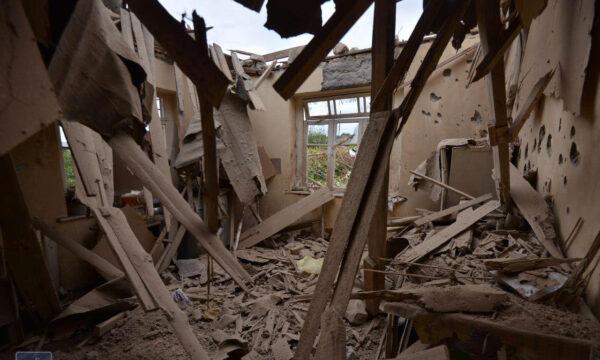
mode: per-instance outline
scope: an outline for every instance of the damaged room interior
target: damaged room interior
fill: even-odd
[[[192,359],[196,360],[521,359],[600,359],[600,160],[600,1],[581,0],[1,0],[0,9],[0,360]]]

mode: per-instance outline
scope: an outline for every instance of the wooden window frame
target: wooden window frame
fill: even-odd
[[[301,100],[297,114],[297,132],[302,135],[297,137],[297,145],[296,149],[297,171],[296,178],[292,190],[301,191],[305,191],[309,190],[307,175],[308,129],[309,125],[328,125],[327,144],[320,145],[314,144],[311,146],[322,146],[327,148],[327,167],[326,186],[330,189],[342,193],[345,191],[345,187],[336,187],[334,182],[335,180],[335,152],[336,142],[336,133],[338,124],[345,123],[358,123],[358,137],[355,145],[359,145],[368,121],[370,112],[369,106],[370,96],[369,92],[362,92],[342,95],[305,98]],[[357,110],[355,113],[343,114],[338,114],[337,109],[336,100],[357,98]],[[310,116],[308,106],[310,102],[327,101],[328,107],[328,115],[322,115]]]

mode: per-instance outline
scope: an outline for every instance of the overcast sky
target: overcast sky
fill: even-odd
[[[214,27],[208,33],[208,41],[217,43],[225,49],[238,49],[263,54],[305,44],[311,39],[312,35],[301,35],[293,38],[283,39],[275,32],[267,29],[263,26],[266,21],[266,6],[258,13],[248,9],[232,0],[159,0],[175,18],[180,19],[181,14],[185,12],[189,15],[194,10],[205,19],[207,26]],[[415,25],[422,11],[422,0],[405,0],[398,2],[397,9],[396,32],[401,40],[407,39]],[[373,5],[345,36],[342,41],[349,47],[367,48],[371,46]],[[322,5],[323,21],[330,17],[336,8],[332,0]]]

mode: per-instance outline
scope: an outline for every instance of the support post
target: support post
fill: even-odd
[[[500,9],[499,0],[477,0],[476,5],[477,21],[479,29],[482,53],[484,57],[489,53],[495,52],[496,48],[501,45],[502,26],[500,18]],[[507,128],[508,124],[507,115],[505,85],[504,63],[503,59],[498,59],[495,65],[486,77],[491,105],[494,118],[492,132],[497,132]],[[496,183],[497,192],[502,205],[507,211],[510,210],[510,169],[509,165],[510,159],[508,140],[505,136],[505,138],[492,147],[494,166],[494,179]]]
[[[202,189],[203,199],[204,219],[210,231],[215,235],[219,227],[218,206],[219,185],[218,180],[218,165],[217,160],[216,137],[213,116],[213,106],[209,101],[198,95],[200,107],[200,112],[204,153],[202,160],[203,170],[203,184]],[[208,49],[206,35],[206,27],[204,19],[193,12],[192,15],[196,41],[208,57]],[[201,89],[198,90],[199,95]]]
[[[375,0],[372,48],[372,66],[371,99],[375,99],[391,68],[394,60],[396,2],[387,0]],[[364,267],[369,268],[373,267],[377,270],[383,270],[382,258],[387,258],[386,244],[387,226],[387,206],[389,175],[389,165],[388,163],[382,190],[377,205],[374,218],[370,226],[368,245],[368,261],[364,261]],[[364,276],[364,286],[366,291],[382,290],[385,286],[385,274],[377,272],[365,271]],[[371,107],[371,112],[387,111],[392,109],[393,91],[383,94],[381,99]],[[377,314],[380,300],[375,298],[366,300],[366,308],[369,314],[373,315]]]

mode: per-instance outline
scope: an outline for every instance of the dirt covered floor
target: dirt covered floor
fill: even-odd
[[[295,348],[317,279],[317,274],[309,274],[299,268],[298,259],[323,259],[327,244],[324,240],[299,232],[292,232],[271,238],[259,246],[237,251],[236,255],[254,279],[256,284],[251,295],[241,291],[217,264],[213,262],[213,272],[208,303],[208,260],[202,256],[195,266],[179,267],[172,266],[161,275],[166,285],[182,309],[186,312],[200,342],[213,359],[290,359]],[[171,359],[188,358],[186,353],[160,310],[146,313],[140,306],[122,315],[111,330],[101,336],[94,335],[94,328],[87,327],[79,328],[62,340],[56,336],[36,337],[19,350],[39,350],[52,351],[55,359]],[[386,323],[384,315],[368,319],[363,308],[354,306],[353,314],[349,316],[353,324],[347,323],[347,349],[348,359],[362,359],[373,358],[380,345]],[[189,277],[181,277],[179,273],[183,270],[200,273]],[[12,353],[5,352],[0,359],[14,359]],[[311,265],[310,261],[300,262],[300,267]]]

